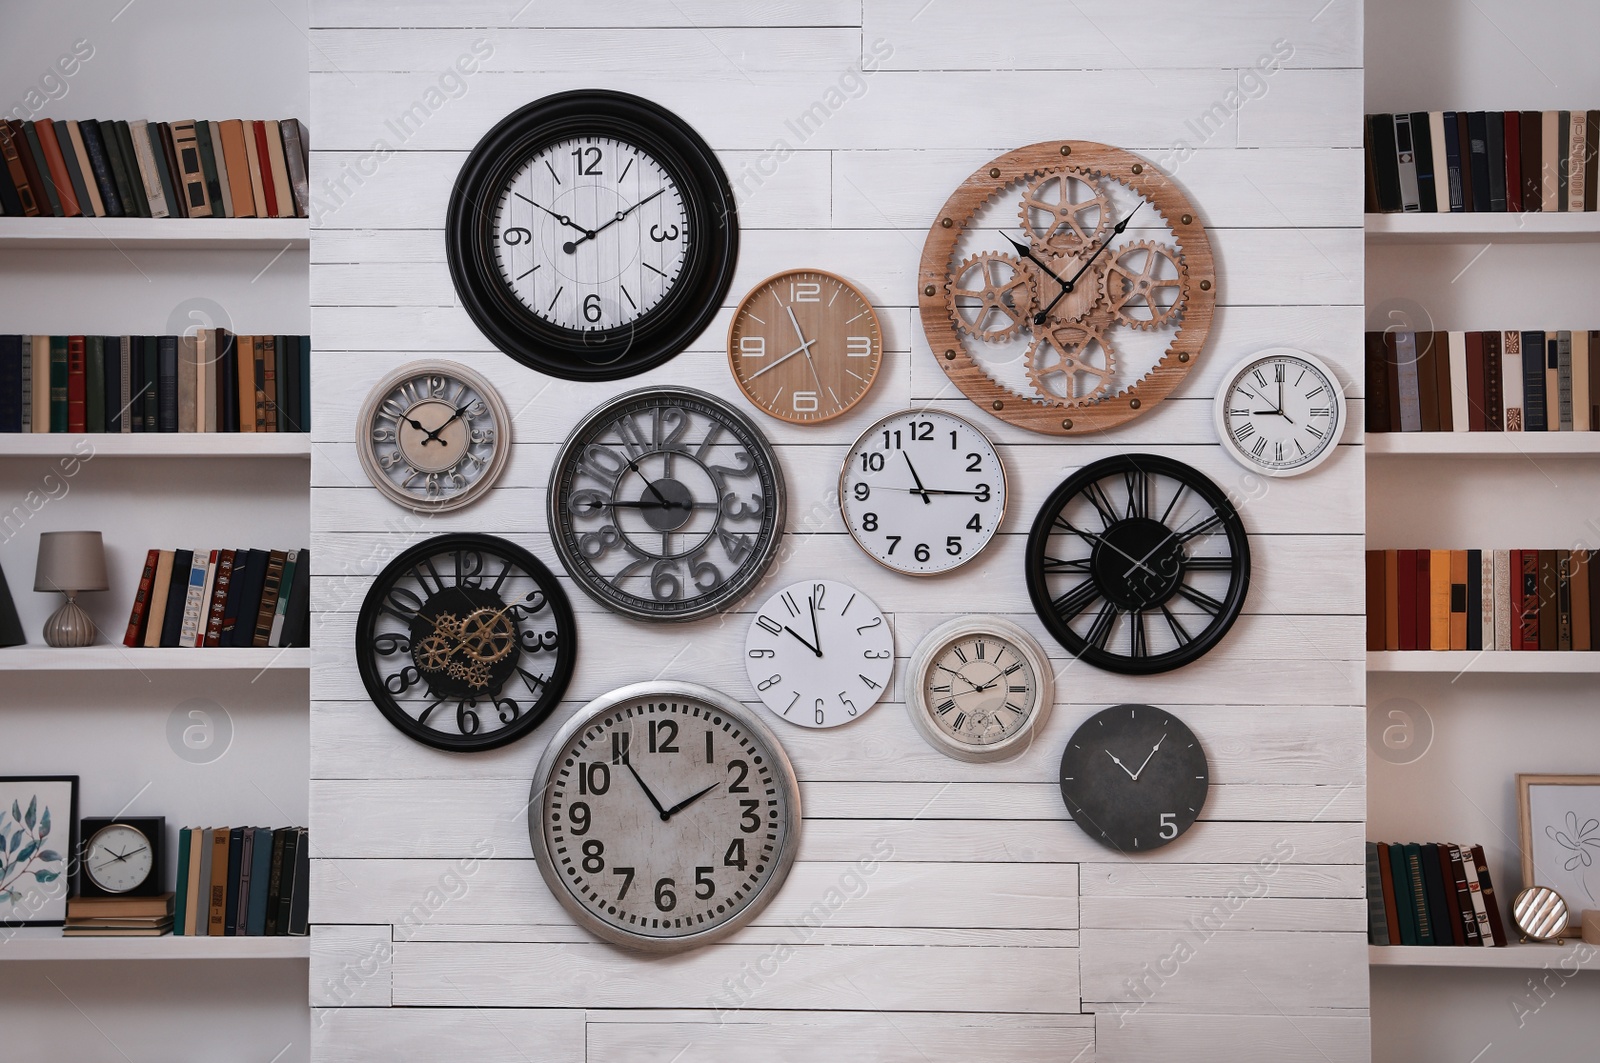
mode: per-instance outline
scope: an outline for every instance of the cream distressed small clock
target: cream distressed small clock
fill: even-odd
[[[1346,403],[1342,386],[1330,368],[1314,355],[1293,348],[1274,348],[1255,353],[1239,362],[1226,376],[1214,400],[1214,420],[1222,444],[1234,458],[1247,467],[1268,477],[1286,477],[1309,472],[1335,452],[1346,423]]]
[[[882,361],[883,339],[878,319],[866,295],[845,279],[827,271],[808,269],[781,272],[757,284],[738,306],[729,328],[728,351],[730,366],[737,385],[752,403],[776,418],[795,424],[817,424],[840,416],[862,400],[876,378]]]
[[[799,582],[773,595],[758,611],[746,637],[746,666],[750,680],[767,708],[789,722],[804,727],[823,728],[849,723],[872,708],[886,691],[893,672],[893,634],[888,622],[872,600],[854,588],[831,579]]]
[[[929,575],[947,572],[971,560],[991,541],[1002,521],[1006,506],[1006,473],[995,448],[978,428],[953,414],[931,410],[911,410],[885,417],[862,434],[848,453],[840,475],[839,496],[844,522],[857,543],[879,563],[902,574]]]
[[[511,420],[501,397],[485,378],[465,366],[448,361],[430,360],[407,363],[382,380],[368,396],[357,423],[357,449],[365,472],[379,491],[396,503],[419,512],[443,512],[463,507],[488,492],[503,471],[511,448]]]
[[[999,760],[1017,755],[1030,746],[1048,717],[1052,702],[1052,671],[1043,649],[1023,628],[996,616],[962,616],[942,624],[929,633],[914,651],[906,675],[906,706],[914,725],[934,749],[957,759],[976,762]]]

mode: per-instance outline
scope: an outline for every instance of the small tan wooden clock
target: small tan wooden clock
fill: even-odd
[[[820,269],[784,271],[757,284],[738,306],[730,326],[728,342],[729,365],[740,389],[753,404],[772,416],[794,424],[817,424],[838,417],[860,402],[876,378],[882,359],[882,331],[870,301],[846,279]]]

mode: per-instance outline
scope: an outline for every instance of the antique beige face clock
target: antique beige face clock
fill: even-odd
[[[440,360],[407,363],[379,382],[368,396],[357,423],[357,450],[363,467],[373,485],[394,502],[420,512],[442,512],[465,506],[488,491],[504,469],[511,447],[511,421],[502,399],[485,378],[461,364]]]
[[[728,341],[730,368],[740,389],[751,402],[776,418],[796,424],[815,424],[836,418],[858,403],[868,393],[882,362],[882,334],[876,314],[867,298],[852,284],[833,273],[810,269],[783,272],[758,283],[739,305],[731,322]]]
[[[1005,759],[1025,751],[1042,728],[1052,705],[1052,671],[1042,647],[1024,630],[1003,618],[991,616],[960,616],[941,625],[927,634],[914,652],[907,671],[906,706],[915,727],[934,748],[956,759],[978,762]]]
[[[989,413],[1020,427],[1057,436],[1112,428],[1146,412],[1171,393],[1199,358],[1209,330],[1217,292],[1212,252],[1198,213],[1174,182],[1149,162],[1120,148],[1083,141],[1055,141],[1015,149],[982,166],[953,193],[936,216],[925,244],[918,275],[919,310],[927,339],[938,364],[962,392]]]

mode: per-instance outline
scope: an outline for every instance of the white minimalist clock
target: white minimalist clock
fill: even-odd
[[[914,410],[887,416],[861,435],[850,450],[841,471],[839,493],[844,522],[857,543],[880,564],[903,574],[928,575],[950,571],[972,559],[992,540],[1004,516],[1006,503],[1006,474],[995,448],[979,429],[963,419],[942,411]]]
[[[1343,387],[1328,366],[1310,353],[1290,348],[1270,348],[1247,357],[1228,373],[1215,398],[1214,413],[1216,427],[1224,447],[1245,466],[1266,476],[1285,477],[1308,472],[1332,455],[1342,435],[1347,415]]]
[[[511,449],[511,421],[502,399],[485,378],[465,366],[448,361],[428,360],[403,365],[377,384],[367,398],[357,423],[357,452],[370,481],[391,500],[419,512],[442,512],[465,506],[489,490],[504,469]]]
[[[1048,717],[1052,702],[1052,671],[1043,649],[1023,628],[997,616],[963,616],[949,621],[929,632],[914,651],[906,675],[906,707],[916,728],[933,747],[954,758],[976,762],[998,760],[1018,755],[1031,745]]]
[[[154,869],[154,852],[149,838],[135,826],[123,823],[112,823],[96,831],[85,844],[84,870],[94,886],[108,894],[127,894],[145,883]]]
[[[845,724],[869,710],[886,691],[893,672],[893,637],[889,623],[871,600],[851,586],[828,579],[797,583],[773,595],[759,610],[746,638],[746,668],[751,681],[767,708],[790,723],[815,729]]]

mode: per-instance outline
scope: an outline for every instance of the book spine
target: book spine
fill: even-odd
[[[83,339],[85,343],[85,409],[86,431],[92,433],[106,432],[104,336],[88,336]]]
[[[289,550],[286,554],[268,639],[268,647],[280,647],[284,645],[282,640],[291,598],[291,590],[299,556],[299,550]]]
[[[194,122],[194,131],[201,169],[212,211],[212,216],[225,217],[227,213],[222,209],[223,199],[222,190],[209,122],[202,120]]]
[[[279,424],[278,401],[279,376],[277,366],[280,351],[279,342],[282,338],[273,336],[265,336],[260,338],[262,345],[262,381],[263,407],[264,411],[262,425],[265,431],[277,433]]]
[[[1492,933],[1492,941],[1494,946],[1503,946],[1508,943],[1482,845],[1474,845],[1471,850],[1473,859],[1473,865],[1479,881],[1481,895],[1487,914]]]
[[[1482,334],[1484,370],[1484,430],[1498,432],[1503,431],[1503,399],[1501,377],[1502,364],[1501,333],[1497,331],[1489,331]]]
[[[1417,844],[1406,844],[1405,855],[1417,936],[1416,944],[1430,946],[1434,944],[1434,938],[1427,896],[1427,886],[1420,848]]]
[[[281,829],[274,832],[272,841],[268,882],[268,891],[262,932],[264,936],[277,936],[279,932],[279,904],[282,894],[284,852],[290,829]]]
[[[118,192],[107,154],[100,123],[92,119],[79,122],[79,132],[83,140],[93,179],[97,187],[106,216],[115,217],[124,216],[124,207]]]
[[[1388,382],[1386,364],[1386,349],[1383,332],[1370,331],[1365,334],[1364,374],[1367,401],[1365,407],[1365,431],[1369,434],[1392,431],[1389,415]]]
[[[283,136],[285,157],[295,206],[295,216],[302,218],[308,217],[309,202],[307,173],[304,161],[305,155],[302,149],[301,125],[297,119],[286,119],[279,124]]]
[[[224,612],[232,579],[235,557],[234,550],[219,550],[217,554],[217,569],[213,584],[204,642],[205,647],[219,647],[224,623]]]
[[[181,197],[190,217],[208,217],[212,214],[209,195],[200,159],[194,121],[172,123],[171,129],[174,149],[180,173],[174,174],[174,180],[182,183]]]
[[[68,382],[69,374],[68,351],[68,336],[51,336],[49,340],[49,431],[53,433],[64,433],[68,431]]]
[[[87,432],[87,370],[85,336],[68,336],[67,341],[67,366],[66,431],[73,433]]]
[[[186,646],[197,648],[203,647],[207,629],[216,574],[219,551],[212,550],[206,555],[205,566],[205,575],[199,601],[195,631],[191,641],[183,643]],[[200,553],[197,550],[197,560]]]
[[[1507,432],[1519,432],[1523,430],[1522,389],[1523,368],[1521,350],[1521,332],[1507,331],[1502,334],[1502,429]]]
[[[65,217],[59,193],[50,172],[37,127],[38,122],[25,122],[23,129],[23,143],[29,151],[24,157],[25,165],[30,159],[33,167],[30,177],[36,176],[38,188],[43,190],[41,205],[48,203],[51,215],[57,217]]]
[[[1467,208],[1464,198],[1464,189],[1461,144],[1459,137],[1459,126],[1456,112],[1447,111],[1442,114],[1446,171],[1448,187],[1449,211],[1454,212],[1461,212]]]
[[[1571,559],[1569,550],[1557,550],[1555,564],[1557,585],[1556,590],[1557,637],[1555,649],[1561,651],[1571,651],[1573,642],[1573,629],[1571,603],[1572,599],[1571,587],[1572,581]]]
[[[147,556],[136,593],[122,645],[132,648],[143,644],[148,609],[160,552],[157,548],[147,551]]]
[[[1546,431],[1545,408],[1545,336],[1543,332],[1523,332],[1521,340],[1522,351],[1523,431]]]
[[[14,137],[13,131],[7,122],[0,120],[0,154],[4,159],[8,173],[23,207],[25,216],[37,216],[41,213],[32,188],[28,181]]]
[[[1399,430],[1405,432],[1416,432],[1421,430],[1420,395],[1419,374],[1417,360],[1416,334],[1408,331],[1396,332],[1396,359],[1398,371],[1400,421]]]
[[[1592,390],[1590,370],[1590,333],[1584,329],[1571,332],[1571,373],[1572,415],[1571,430],[1582,432],[1591,431],[1591,418]]]
[[[281,590],[286,558],[286,552],[275,550],[269,553],[261,597],[255,619],[250,645],[257,647],[269,647],[272,627],[275,618],[277,601]]]
[[[1508,211],[1521,213],[1524,209],[1522,197],[1522,181],[1520,165],[1521,141],[1520,112],[1507,110],[1503,115],[1504,145],[1503,162],[1505,173],[1505,185]]]
[[[1496,586],[1495,551],[1484,550],[1480,552],[1480,622],[1482,650],[1497,650],[1507,648],[1498,642],[1498,615],[1495,596]]]
[[[185,887],[187,881],[189,864],[191,856],[191,839],[189,830],[185,828],[178,831],[178,858],[175,882],[172,934],[179,936],[186,934],[185,925],[187,910],[187,899]]]
[[[1540,618],[1539,599],[1539,565],[1538,550],[1514,550],[1519,572],[1520,650],[1531,651],[1539,649],[1539,622]]]
[[[1457,913],[1462,933],[1460,937],[1463,944],[1469,946],[1482,946],[1471,894],[1468,885],[1462,853],[1459,846],[1451,844],[1441,847],[1447,853],[1451,868],[1452,886],[1455,892]]]
[[[1377,844],[1369,841],[1365,846],[1366,870],[1366,891],[1368,915],[1368,939],[1370,945],[1389,945],[1388,929],[1383,907],[1382,880],[1378,870]]]
[[[117,145],[123,161],[124,172],[128,185],[130,198],[137,208],[138,217],[152,218],[148,199],[144,192],[143,182],[133,144],[131,130],[128,121],[118,120],[112,123],[117,141]]]
[[[85,216],[102,217],[106,214],[78,121],[63,122],[71,151],[68,164],[73,171],[74,186],[79,193],[79,199]]]
[[[209,887],[208,931],[209,936],[223,936],[225,931],[225,915],[228,879],[229,845],[230,832],[225,827],[215,830],[213,837],[211,876]]]
[[[1482,558],[1480,550],[1468,550],[1463,552],[1452,551],[1452,564],[1454,569],[1455,553],[1464,553],[1465,557],[1462,571],[1464,604],[1464,633],[1462,650],[1482,650],[1484,636],[1482,590]],[[1454,627],[1451,634],[1454,643]]]
[[[35,125],[48,170],[49,178],[54,186],[61,206],[63,216],[70,217],[80,216],[82,211],[68,171],[65,159],[53,121],[40,119]]]
[[[256,165],[258,170],[266,216],[274,218],[281,217],[277,193],[272,181],[271,160],[267,137],[267,126],[265,121],[254,120],[249,123],[254,138],[256,153]]]
[[[1556,349],[1557,388],[1556,423],[1553,430],[1572,431],[1574,422],[1573,400],[1572,347],[1572,335],[1570,331],[1563,330],[1557,334]]]
[[[205,600],[204,593],[207,571],[207,554],[203,551],[194,551],[188,574],[177,645],[184,647],[193,647],[199,634]]]
[[[151,217],[156,218],[169,217],[169,206],[151,147],[151,127],[147,120],[136,120],[129,123],[129,131],[134,151],[135,161],[146,200],[150,204]]]

